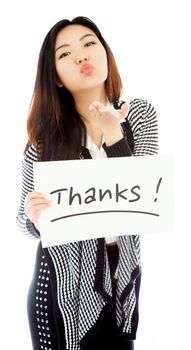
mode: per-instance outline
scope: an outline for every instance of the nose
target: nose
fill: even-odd
[[[88,58],[86,57],[78,57],[76,60],[77,65],[78,64],[82,64],[81,63],[88,60]]]

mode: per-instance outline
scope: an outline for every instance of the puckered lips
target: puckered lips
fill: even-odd
[[[93,70],[93,66],[89,64],[84,64],[81,69],[81,72],[85,74],[90,74]]]

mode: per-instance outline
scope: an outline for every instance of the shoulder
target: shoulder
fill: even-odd
[[[156,114],[156,111],[153,105],[148,100],[140,98],[135,98],[130,100],[129,101],[129,109],[126,118],[129,122],[134,119],[139,119],[142,117],[143,119],[149,115],[147,114],[154,113]],[[115,102],[114,106],[116,109],[121,108],[121,107],[126,101],[120,99]]]
[[[136,115],[140,117],[141,116],[145,117],[151,112],[156,112],[154,107],[151,103],[151,102],[145,99],[140,98],[136,98],[129,101],[129,119],[132,119]]]
[[[134,98],[129,101],[129,109],[128,114],[126,117],[133,131],[140,129],[141,125],[146,123],[150,120],[151,120],[156,123],[157,123],[157,114],[155,108],[151,102],[145,99],[139,98]]]

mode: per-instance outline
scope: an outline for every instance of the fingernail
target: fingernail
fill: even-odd
[[[92,111],[96,109],[97,108],[93,105],[90,105],[89,110]]]

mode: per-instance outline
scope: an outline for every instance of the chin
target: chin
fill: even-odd
[[[71,93],[76,94],[74,93],[89,92],[87,91],[92,90],[100,88],[101,85],[105,86],[104,85],[106,84],[104,84],[105,82],[91,82],[87,83],[83,83],[85,84],[81,85],[77,88],[75,86],[75,88],[72,92],[72,88],[71,91],[70,89]]]

